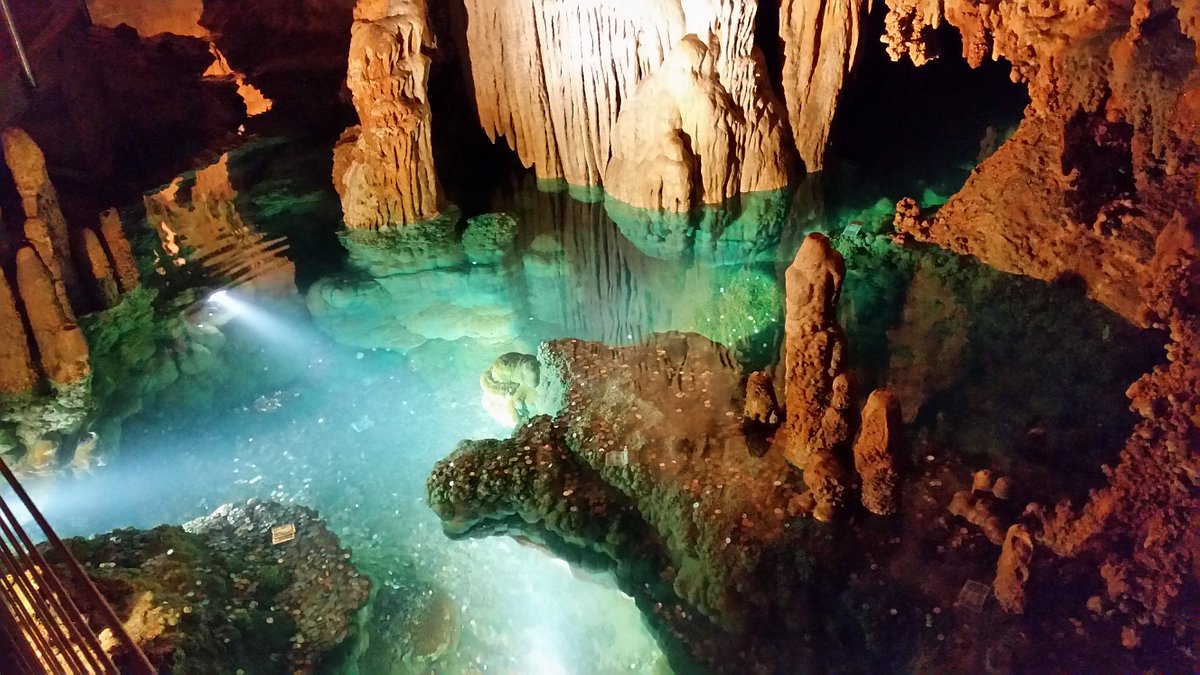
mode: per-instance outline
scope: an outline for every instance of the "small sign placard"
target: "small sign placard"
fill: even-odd
[[[274,527],[271,530],[272,545],[277,545],[285,543],[295,539],[296,535],[296,529],[294,524],[291,523]]]

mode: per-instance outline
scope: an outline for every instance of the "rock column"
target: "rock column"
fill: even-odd
[[[847,481],[838,454],[848,440],[849,375],[845,357],[845,338],[836,321],[836,308],[844,275],[844,261],[824,235],[814,233],[807,236],[786,274],[785,368],[786,391],[785,455],[790,462],[805,471],[805,478],[817,499],[814,516],[822,520],[830,520],[836,511]],[[819,477],[824,489],[818,490],[810,474]]]
[[[441,195],[434,168],[431,135],[431,114],[426,90],[430,61],[421,51],[430,45],[424,0],[359,0],[354,12],[347,81],[361,125],[347,130],[335,149],[334,184],[342,200],[345,224],[352,229],[375,229],[405,225],[432,219],[439,214]]]

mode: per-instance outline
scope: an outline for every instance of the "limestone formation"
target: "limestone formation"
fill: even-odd
[[[61,303],[55,291],[54,280],[46,266],[32,247],[26,246],[17,253],[17,286],[39,354],[43,373],[54,383],[62,385],[82,381],[89,373],[89,357],[88,346],[69,306]]]
[[[604,178],[609,195],[631,206],[684,213],[702,204],[719,204],[739,194],[779,189],[788,184],[790,175],[783,122],[771,92],[764,87],[752,91],[754,98],[743,108],[721,84],[720,55],[694,35],[687,36],[669,54],[663,64],[637,86],[631,99],[624,104],[612,133],[612,155]],[[764,79],[757,62],[743,56],[751,78]]]
[[[119,214],[115,209],[109,209],[100,215],[100,235],[108,255],[121,292],[126,293],[135,289],[140,285],[138,267],[131,248],[123,230]]]
[[[772,378],[768,371],[757,371],[750,374],[746,384],[745,402],[743,414],[745,418],[762,424],[775,425],[779,423],[779,411]]]
[[[114,272],[99,238],[94,230],[87,228],[80,231],[81,249],[84,253],[91,278],[91,292],[101,308],[110,308],[116,305],[120,299],[120,289]]]
[[[0,395],[19,394],[32,390],[38,379],[30,350],[28,336],[14,296],[5,275],[0,270]]]
[[[865,17],[864,4],[858,0],[833,0],[821,3],[798,0],[781,0],[779,16],[780,36],[784,46],[783,80],[785,97],[796,148],[808,171],[815,172],[824,169],[824,156],[839,96],[857,55],[860,34]]]
[[[844,261],[824,235],[814,233],[807,236],[786,273],[785,370],[786,414],[785,431],[787,459],[805,472],[818,461],[823,482],[845,482],[838,455],[850,436],[847,412],[850,403],[848,366],[845,361],[845,338],[836,321],[836,309],[845,272]],[[818,512],[829,513],[834,507],[818,503]],[[825,490],[816,495],[833,495],[835,491]]]
[[[890,515],[896,511],[899,487],[897,460],[898,445],[901,439],[901,410],[899,400],[886,389],[878,389],[871,393],[862,411],[860,432],[854,446],[854,457],[855,467],[861,479],[861,497],[863,506],[869,511],[877,515]]]
[[[608,172],[614,173],[614,196],[633,205],[687,210],[689,204],[714,203],[738,193],[785,185],[789,151],[781,141],[782,121],[753,45],[757,2],[725,0],[627,2],[614,0],[562,3],[545,0],[467,0],[467,40],[479,119],[491,140],[503,137],[540,179],[565,179],[570,185],[609,185]],[[657,78],[663,61],[671,61],[676,74]]]
[[[979,166],[963,187],[916,236],[973,256],[999,269],[1045,279],[1080,278],[1091,296],[1138,324],[1146,324],[1146,302],[1138,288],[1150,275],[1155,241],[1180,206],[1193,204],[1200,163],[1195,161],[1200,108],[1194,103],[1198,63],[1195,57],[1195,25],[1177,19],[1177,3],[1136,3],[1136,7],[1071,0],[1051,0],[1048,4],[1023,0],[991,6],[956,0],[937,5],[926,0],[889,0],[890,24],[912,28],[888,33],[891,55],[928,53],[932,32],[919,27],[937,25],[939,13],[962,33],[963,57],[974,67],[987,58],[1009,60],[1013,79],[1026,85],[1032,103],[1015,134]]]
[[[76,283],[66,220],[62,214],[56,190],[50,181],[43,152],[26,132],[17,128],[9,128],[0,133],[0,139],[5,160],[11,172],[25,215],[24,236],[44,262],[52,279],[60,304],[68,305]]]
[[[1033,543],[1031,535],[1024,525],[1014,524],[1007,531],[998,563],[994,587],[995,596],[1001,607],[1007,612],[1017,614],[1024,613],[1026,602],[1026,589],[1030,576],[1030,568],[1033,552]]]
[[[342,200],[345,224],[351,229],[376,229],[402,226],[432,219],[439,214],[441,194],[434,168],[431,135],[431,118],[427,88],[430,60],[422,51],[432,46],[432,36],[427,32],[425,0],[360,0],[356,8],[351,40],[347,81],[361,125],[344,136],[335,152],[334,184]]]

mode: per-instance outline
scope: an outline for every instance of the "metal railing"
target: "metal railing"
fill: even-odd
[[[107,675],[112,674],[151,675],[156,671],[125,630],[122,624],[90,578],[55,533],[7,465],[0,458],[0,473],[12,494],[0,494],[0,640],[8,649],[8,663],[0,661],[0,671],[36,674]],[[23,527],[16,508],[25,511],[46,540],[44,546],[56,564],[51,564]]]
[[[7,0],[0,0],[0,10],[3,14],[12,43],[30,87],[36,88],[37,84],[31,65],[25,51],[18,27],[10,7]]]

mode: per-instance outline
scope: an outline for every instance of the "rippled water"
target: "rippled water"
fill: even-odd
[[[1060,439],[1072,435],[1094,439],[1094,453],[1080,462],[1095,469],[1094,454],[1114,453],[1126,429],[1121,384],[1143,369],[1146,345],[1117,318],[1083,300],[1075,291],[1012,278],[933,252],[910,259],[873,231],[887,220],[888,204],[871,209],[876,195],[860,195],[855,204],[828,205],[814,184],[751,203],[740,219],[716,213],[694,222],[649,221],[545,186],[519,185],[498,190],[490,202],[519,222],[513,249],[502,260],[484,264],[466,259],[438,269],[403,269],[381,282],[353,269],[338,269],[318,282],[347,294],[346,306],[313,320],[302,298],[242,297],[247,309],[223,327],[229,342],[253,355],[242,376],[252,396],[220,396],[201,414],[154,406],[125,424],[121,454],[93,472],[37,487],[37,497],[63,535],[188,520],[226,502],[260,498],[302,503],[317,508],[377,584],[400,593],[444,592],[453,603],[453,646],[430,667],[432,672],[571,673],[657,673],[669,670],[631,601],[606,580],[576,571],[542,551],[509,538],[451,541],[424,503],[424,481],[434,463],[465,438],[501,437],[510,433],[480,406],[480,373],[507,351],[533,352],[539,340],[569,336],[625,345],[660,330],[693,330],[734,346],[747,365],[766,366],[779,351],[783,269],[811,228],[846,234],[837,240],[847,255],[848,273],[842,308],[863,389],[888,381],[888,363],[933,368],[940,359],[912,359],[912,348],[956,350],[955,372],[916,422],[985,466],[1000,461],[1034,428]],[[955,345],[905,324],[905,301],[914,266],[945,283],[929,292],[953,298],[961,338]],[[302,241],[308,223],[284,208],[261,227],[291,236],[302,280],[331,265]],[[1052,473],[1062,465],[1055,458],[1009,459],[1017,471]],[[302,186],[282,185],[274,199],[314,199]],[[1079,321],[1059,321],[1064,300]],[[1055,488],[1085,489],[1085,476]],[[1130,354],[1126,360],[1104,358],[1113,352]],[[419,671],[395,663],[396,672]]]

